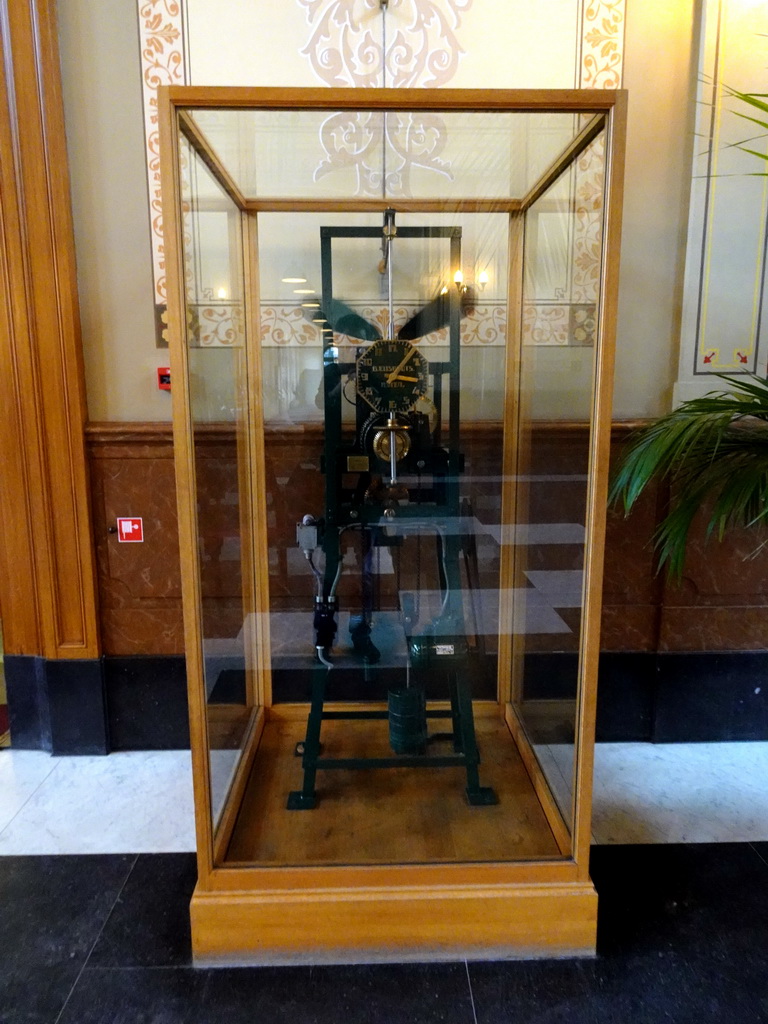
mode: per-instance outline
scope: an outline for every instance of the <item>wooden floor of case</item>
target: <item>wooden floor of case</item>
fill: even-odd
[[[465,798],[466,772],[461,768],[406,768],[318,771],[317,779],[318,805],[312,810],[286,811],[288,791],[302,788],[301,760],[294,755],[295,744],[304,738],[305,722],[273,720],[266,724],[226,856],[226,864],[270,865],[320,865],[506,861],[559,857],[560,851],[505,722],[495,716],[476,718],[476,732],[481,755],[480,784],[494,787],[500,802],[492,806],[470,806]],[[390,756],[387,721],[330,721],[322,723],[323,757]],[[439,742],[429,752],[451,752],[451,744]]]

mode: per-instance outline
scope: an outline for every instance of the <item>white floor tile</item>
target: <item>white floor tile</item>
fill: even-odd
[[[0,751],[0,854],[128,853],[193,851],[195,845],[190,755],[185,751],[113,753],[107,757],[52,757],[44,752]],[[768,841],[768,742],[696,744],[600,744],[596,746],[593,828],[596,843],[628,843]],[[567,805],[573,748],[565,744],[541,747],[541,758],[559,800]],[[227,786],[231,765],[222,765],[220,790]]]
[[[0,750],[0,833],[7,826],[55,768],[55,761],[46,752],[7,749]]]
[[[768,840],[768,742],[661,744],[598,744],[596,748],[593,817],[593,831],[598,844],[631,843],[758,841]]]
[[[52,758],[43,754],[52,770],[11,818],[0,812],[0,819],[7,822],[0,832],[0,854],[28,854],[181,852],[195,849],[190,753],[182,751],[114,753],[106,757],[89,756]],[[0,797],[0,806],[5,807],[5,795]],[[21,764],[19,774],[25,771]]]

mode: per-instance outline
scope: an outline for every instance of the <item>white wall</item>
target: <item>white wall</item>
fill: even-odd
[[[167,364],[167,351],[158,350],[155,341],[153,291],[136,8],[125,0],[60,0],[58,11],[63,90],[72,193],[88,408],[90,420],[165,420],[170,418],[170,395],[156,388],[156,367]]]
[[[154,368],[167,362],[167,351],[155,347],[154,312],[136,7],[125,0],[60,0],[59,13],[65,109],[69,142],[89,413],[91,420],[159,420],[171,418],[169,395],[156,389]],[[618,418],[655,415],[668,408],[676,365],[691,142],[691,43],[695,0],[670,4],[657,0],[627,0],[624,83],[630,94],[628,163],[626,182],[615,413]],[[252,59],[259,60],[259,39],[250,42]],[[467,67],[477,60],[475,54],[467,56]],[[193,0],[196,7],[209,0]]]
[[[673,4],[660,0],[628,0],[624,84],[629,96],[627,165],[624,204],[614,409],[615,418],[653,417],[669,410],[677,368],[691,152],[693,144],[693,91],[696,72],[691,72],[694,0],[682,0]]]

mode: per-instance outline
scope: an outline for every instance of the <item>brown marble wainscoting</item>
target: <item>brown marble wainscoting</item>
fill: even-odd
[[[85,428],[90,474],[102,649],[105,655],[167,655],[184,653],[181,601],[181,586],[172,433],[170,423],[119,423],[91,423]],[[145,533],[143,543],[120,543],[116,531],[117,517],[141,517]]]
[[[655,651],[664,653],[768,651],[768,547],[765,533],[746,529],[730,530],[722,541],[705,535],[707,517],[704,511],[691,530],[683,576],[679,581],[656,572],[652,541],[657,522],[661,521],[668,498],[667,489],[662,486],[643,496],[628,518],[614,508],[609,513],[606,543],[606,561],[603,594],[602,648],[606,651]],[[631,430],[628,424],[615,424],[613,433],[612,460],[616,460]]]
[[[683,580],[674,583],[655,571],[652,537],[667,501],[664,487],[645,494],[630,518],[610,509],[607,528],[597,733],[600,740],[768,739],[768,653],[768,547],[754,556],[756,536],[748,531],[730,533],[722,544],[706,540],[700,523],[694,530]],[[91,478],[109,749],[185,746],[187,733],[179,559],[171,426],[164,423],[93,423],[86,433]],[[196,434],[205,637],[230,643],[239,631],[243,609],[239,569],[241,520],[235,434],[232,425],[212,424]],[[314,588],[307,564],[295,545],[295,523],[304,513],[320,514],[323,508],[322,431],[319,425],[269,428],[265,440],[270,589],[275,610],[305,610]],[[525,573],[581,569],[582,551],[577,532],[584,519],[587,431],[584,423],[540,423],[532,434],[525,472],[530,520],[547,530],[570,523],[564,537],[528,546]],[[529,636],[530,677],[539,697],[563,697],[562,689],[574,686],[579,608],[557,606],[556,596],[551,603],[570,631]],[[473,514],[485,525],[499,522],[500,425],[480,422],[465,433],[464,453]],[[41,690],[37,704],[25,710],[34,687],[23,685],[32,670],[45,681],[46,675],[22,660],[14,670],[16,700],[9,699],[13,737],[15,702],[18,737],[29,727],[32,746],[40,743],[49,695]],[[494,541],[478,536],[478,586],[493,588],[498,578],[498,551]],[[113,530],[117,516],[140,516],[144,523],[144,544],[120,544]],[[615,460],[635,424],[614,423],[611,452]],[[381,606],[394,599],[394,577],[381,579]],[[351,538],[346,556],[351,562],[360,557]],[[527,586],[530,578],[522,574],[515,585]]]
[[[34,655],[5,656],[11,743],[62,754],[184,748],[188,743],[173,449],[169,423],[92,423],[86,429],[95,540],[102,657],[63,663]],[[676,584],[655,572],[651,537],[667,500],[663,487],[646,494],[629,519],[613,509],[608,513],[596,737],[603,741],[652,740],[663,742],[726,739],[768,739],[768,547],[755,552],[760,540],[752,531],[733,532],[723,544],[707,543],[700,523],[695,527],[683,580]],[[240,533],[242,529],[236,439],[232,426],[213,424],[196,433],[205,636],[213,643],[217,686],[239,676],[227,652],[243,621]],[[566,571],[566,582],[581,565],[580,527],[584,522],[587,428],[582,424],[541,423],[530,438],[525,472],[530,520],[544,529],[539,540],[527,546],[527,561],[515,586],[543,583],[548,572]],[[282,427],[268,430],[265,438],[269,583],[274,608],[304,609],[313,583],[295,541],[295,522],[304,514],[323,510],[322,432],[318,425],[307,429]],[[524,685],[540,700],[573,697],[580,611],[570,591],[559,608],[557,587],[550,602],[569,630],[528,636]],[[464,438],[465,469],[473,515],[486,526],[499,523],[500,425],[476,423]],[[494,589],[498,580],[497,542],[478,531],[477,587]],[[143,544],[120,544],[113,530],[118,516],[141,516],[145,531]],[[633,425],[618,422],[613,428],[613,454],[616,458]],[[394,578],[381,583],[382,605],[394,597]]]
[[[91,479],[102,643],[105,656],[183,654],[178,540],[171,426],[164,423],[91,423],[86,431]],[[609,511],[606,542],[602,646],[608,652],[756,651],[768,649],[768,546],[755,555],[757,542],[753,531],[733,531],[724,542],[706,541],[699,523],[692,538],[683,580],[671,581],[655,571],[652,537],[667,497],[661,487],[644,496],[628,519],[615,508]],[[225,545],[237,544],[239,534],[235,437],[230,425],[212,425],[197,433],[197,451],[207,636],[230,636],[241,612],[238,560]],[[302,514],[322,510],[321,431],[320,426],[303,428],[280,427],[268,430],[266,445],[271,588],[276,604],[289,608],[296,599],[295,523]],[[584,482],[578,478],[586,472],[586,426],[579,424],[542,424],[533,436],[529,466],[531,518],[536,523],[583,522]],[[492,523],[497,499],[491,479],[497,471],[500,433],[496,424],[478,424],[466,437],[467,474],[480,480],[472,497],[478,517]],[[580,546],[560,543],[531,551],[529,569],[579,569]],[[144,544],[121,544],[113,530],[117,516],[142,516],[145,539]],[[635,424],[615,423],[611,453],[616,458]],[[562,638],[542,639],[542,650],[563,649]]]

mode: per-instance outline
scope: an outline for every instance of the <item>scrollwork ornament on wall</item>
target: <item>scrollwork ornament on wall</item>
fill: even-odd
[[[569,339],[569,330],[570,308],[568,304],[526,304],[523,309],[522,332],[524,345],[558,346],[567,346]]]
[[[439,115],[429,112],[414,111],[408,114],[389,113],[386,117],[378,112],[339,112],[326,119],[320,129],[320,139],[325,155],[313,174],[315,182],[331,173],[351,168],[356,174],[355,196],[380,196],[383,190],[389,196],[410,196],[412,171],[417,168],[430,170],[452,181],[451,165],[441,157],[446,141],[444,122]]]
[[[470,9],[474,0],[391,0],[391,9],[397,12],[398,21],[406,23],[397,32],[385,55],[386,85],[394,87],[438,87],[446,84],[455,76],[463,50],[456,34],[461,22],[461,15]]]
[[[218,346],[223,346],[227,347],[240,346],[244,343],[244,312],[242,306],[235,304],[217,305],[199,305],[196,310],[197,315],[198,343],[203,347]]]
[[[165,269],[161,207],[157,89],[161,85],[183,84],[185,80],[184,67],[181,4],[176,0],[138,0],[140,47],[148,179],[150,206],[151,237],[156,303],[164,303],[166,294]]]
[[[391,43],[386,45],[380,0],[298,0],[314,30],[302,53],[308,56],[316,75],[328,86],[379,87],[444,86],[455,74],[462,51],[456,33],[462,14],[470,8],[474,0],[388,0],[386,14],[398,28]],[[445,146],[445,126],[439,115],[424,113],[382,119],[380,115],[350,112],[331,115],[321,127],[321,142],[326,154],[314,173],[315,181],[336,170],[356,169],[356,195],[410,195],[410,179],[413,168],[427,169],[450,178],[450,165],[439,156]]]
[[[622,78],[624,29],[626,0],[590,0],[585,5],[582,24],[581,88],[620,88]]]
[[[307,56],[317,77],[328,86],[339,87],[382,86],[383,57],[381,46],[374,33],[378,33],[380,14],[379,0],[298,0],[300,6],[306,8],[308,21],[313,28],[310,38],[301,53]]]
[[[307,56],[317,77],[328,86],[377,87],[440,86],[446,84],[455,74],[462,51],[456,33],[463,13],[470,9],[474,0],[391,0],[384,6],[377,0],[297,0],[304,9],[313,32],[301,53]],[[383,11],[397,28],[391,42],[385,45],[382,16]]]

